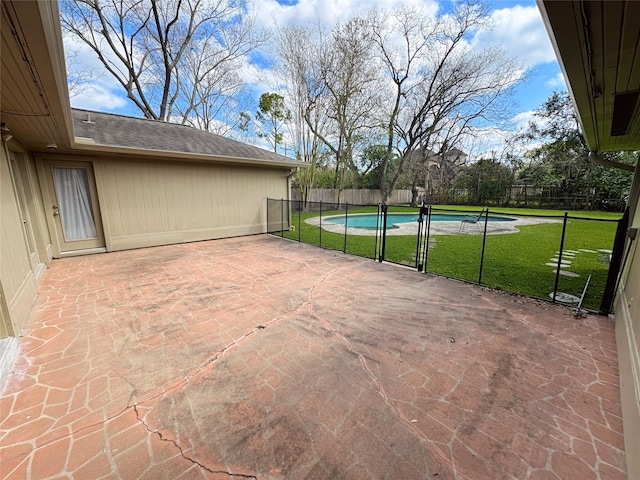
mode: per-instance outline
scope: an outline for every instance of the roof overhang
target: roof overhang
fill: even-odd
[[[1,40],[2,64],[0,107],[0,117],[12,135],[26,148],[45,151],[49,145],[67,149],[73,142],[73,128],[68,91],[64,53],[57,1],[36,1],[2,0],[1,11]]]
[[[640,150],[640,2],[633,0],[592,1],[578,0],[537,0],[538,5],[569,87],[572,98],[580,119],[585,139],[590,149],[595,152],[606,151]]]
[[[124,155],[126,159],[131,157],[160,159],[167,160],[225,164],[258,166],[268,168],[286,168],[290,169],[305,168],[311,165],[300,162],[283,161],[281,162],[269,160],[221,156],[208,154],[204,154],[135,148],[119,146],[97,144],[90,139],[80,137],[76,137],[72,146],[73,152],[77,153],[82,152],[88,155],[102,154],[103,155]]]

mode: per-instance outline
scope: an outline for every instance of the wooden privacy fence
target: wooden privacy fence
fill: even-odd
[[[366,189],[344,189],[341,193],[336,189],[312,189],[309,193],[309,197],[307,201],[312,202],[335,203],[347,203],[355,205],[368,205],[381,203],[382,199],[380,190]],[[412,197],[411,190],[394,190],[391,195],[389,201],[390,204],[406,204],[410,203]],[[297,189],[292,189],[291,198],[294,201],[301,201],[301,192]]]

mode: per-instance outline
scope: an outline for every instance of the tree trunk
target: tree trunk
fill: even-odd
[[[412,195],[412,196],[410,204],[413,208],[418,206],[418,193],[417,180],[414,178],[411,189]]]

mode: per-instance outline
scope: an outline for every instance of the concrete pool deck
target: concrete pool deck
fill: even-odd
[[[4,479],[279,479],[507,480],[626,479],[614,319],[590,315],[576,320],[569,309],[269,236],[253,236],[54,260],[41,283],[31,319],[20,338],[20,355],[0,400],[0,476]]]
[[[511,234],[519,232],[518,227],[530,225],[557,223],[562,223],[562,219],[535,217],[521,217],[513,215],[508,215],[515,221],[487,222],[487,234]],[[447,234],[482,235],[484,231],[484,219],[477,224],[466,223],[461,227],[461,221],[432,221],[430,225],[430,234],[435,235]],[[418,222],[399,223],[393,228],[387,229],[387,235],[397,236],[402,235],[418,235]],[[322,226],[323,230],[330,232],[345,235],[345,224],[334,224],[323,220],[328,217],[345,217],[338,215],[323,217]],[[347,225],[347,235],[375,236],[377,230],[353,227]],[[308,218],[305,222],[311,225],[320,226],[320,216]],[[349,214],[349,218],[358,216],[360,214]]]

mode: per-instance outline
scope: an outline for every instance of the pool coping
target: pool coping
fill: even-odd
[[[493,235],[500,234],[511,234],[518,233],[520,226],[541,224],[562,223],[562,219],[539,217],[522,217],[514,215],[508,215],[515,221],[503,222],[487,222],[487,234]],[[477,224],[461,223],[461,221],[446,221],[430,222],[430,235],[481,235],[484,231],[484,221],[482,220]],[[391,236],[412,235],[418,235],[418,221],[414,222],[398,224],[393,228],[387,229],[386,234]],[[346,231],[347,235],[375,236],[380,230],[351,227],[347,225]],[[322,222],[322,229],[329,232],[340,234],[345,234],[345,225]],[[304,220],[308,224],[320,227],[320,215]],[[321,218],[337,217],[343,215],[329,215]],[[350,217],[371,214],[351,214]]]

